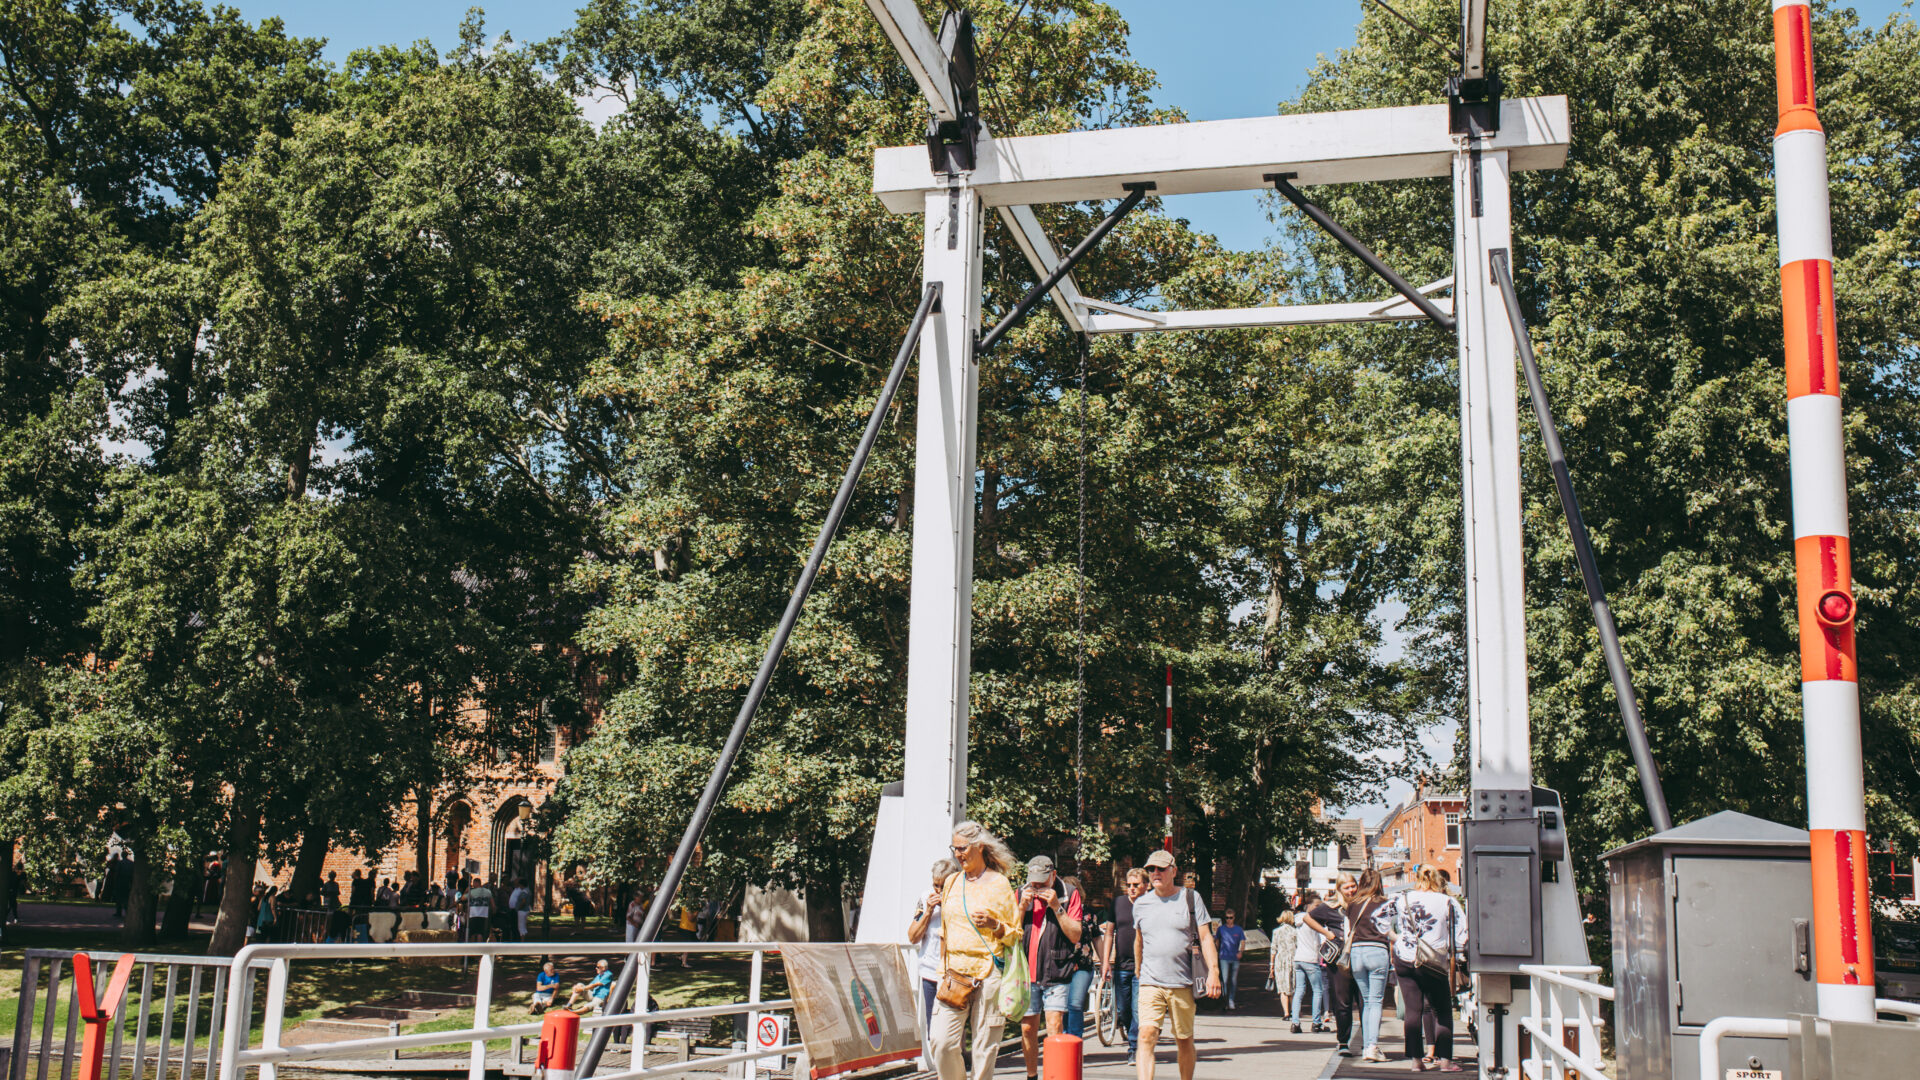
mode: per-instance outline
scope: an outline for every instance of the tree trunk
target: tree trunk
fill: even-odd
[[[813,942],[843,942],[848,940],[842,894],[841,882],[836,878],[831,880],[812,879],[808,882],[804,891],[808,918],[808,941]]]
[[[259,854],[260,812],[250,799],[236,797],[233,809],[233,825],[229,843],[223,857],[223,893],[208,954],[232,956],[245,944],[245,931],[251,912],[251,891]]]
[[[155,943],[155,900],[152,864],[146,856],[144,842],[136,851],[127,872],[129,884],[121,939],[123,947],[133,951],[151,949]]]
[[[4,924],[4,920],[10,912],[15,885],[13,872],[16,840],[8,836],[0,847],[0,924]]]
[[[204,888],[203,873],[198,853],[205,850],[205,846],[195,843],[175,858],[173,890],[163,914],[160,936],[165,940],[181,940],[190,936],[192,912],[197,898]]]
[[[1266,835],[1268,830],[1260,823],[1250,821],[1241,829],[1241,843],[1231,857],[1226,899],[1226,907],[1239,913],[1241,926],[1250,927],[1258,925],[1260,913],[1252,909],[1258,899],[1254,894],[1261,865],[1264,863],[1270,838]]]
[[[310,822],[303,835],[289,886],[295,905],[307,906],[309,895],[317,899],[325,858],[331,846],[332,825],[326,824],[314,824]]]
[[[424,785],[416,789],[416,839],[415,868],[422,881],[429,883],[433,881],[432,865],[434,838],[432,827],[432,792],[430,787]]]

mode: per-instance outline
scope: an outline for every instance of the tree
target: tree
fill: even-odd
[[[920,223],[888,216],[869,195],[871,149],[920,139],[925,106],[861,4],[822,6],[797,43],[754,54],[789,56],[753,102],[766,127],[804,133],[742,245],[775,255],[728,280],[662,297],[608,297],[613,348],[589,387],[617,407],[624,493],[611,509],[608,558],[584,563],[577,580],[599,600],[581,637],[588,649],[628,657],[633,671],[591,739],[573,753],[554,808],[560,857],[587,861],[602,880],[640,881],[665,859],[753,672],[917,297]],[[1379,733],[1388,695],[1375,691],[1363,716],[1354,697],[1299,712],[1301,702],[1243,689],[1259,653],[1238,645],[1232,611],[1254,579],[1238,555],[1252,516],[1222,438],[1252,438],[1230,405],[1247,379],[1278,379],[1296,361],[1282,351],[1249,359],[1246,335],[1094,344],[1086,387],[1089,508],[1085,826],[1075,807],[1079,388],[1079,346],[1043,311],[982,360],[973,642],[970,810],[1027,847],[1100,856],[1157,841],[1160,815],[1159,684],[1166,660],[1195,676],[1194,738],[1178,772],[1180,797],[1195,813],[1258,821],[1254,841],[1292,839],[1306,815],[1305,787],[1355,794],[1378,773],[1360,759],[1360,739]],[[900,774],[912,496],[912,425],[896,405],[705,841],[690,890],[743,880],[805,889],[816,935],[838,935],[840,899],[864,870],[879,790]],[[1124,22],[1096,3],[973,7],[989,78],[982,98],[996,132],[1014,133],[1164,120],[1144,104],[1152,76],[1125,57]],[[1076,273],[1092,295],[1142,302],[1160,286],[1192,299],[1249,291],[1246,267],[1173,218],[1139,211]],[[988,241],[988,318],[1009,308],[1034,280],[1007,237],[995,230]],[[1301,783],[1274,769],[1256,786],[1232,782],[1248,744],[1294,746]],[[1083,235],[1103,211],[1095,205],[1041,211],[1056,238]],[[1352,672],[1329,665],[1315,690]]]
[[[1571,101],[1574,139],[1566,168],[1515,177],[1516,275],[1676,819],[1732,808],[1793,824],[1804,820],[1803,740],[1800,717],[1770,145],[1774,125],[1772,47],[1765,5],[1723,0],[1663,9],[1574,2],[1527,3],[1495,20],[1488,45],[1511,94],[1565,93]],[[1831,149],[1837,286],[1857,589],[1870,829],[1915,850],[1914,604],[1916,392],[1909,373],[1920,322],[1896,297],[1914,285],[1915,71],[1920,35],[1904,15],[1878,31],[1860,29],[1846,8],[1816,13],[1814,46]],[[1647,830],[1610,688],[1544,461],[1532,442],[1525,455],[1529,647],[1536,776],[1565,794],[1584,881],[1594,881],[1594,855]],[[1323,63],[1290,111],[1435,101],[1448,61],[1370,13],[1353,49]],[[1444,656],[1460,654],[1457,482],[1427,484],[1438,473],[1439,447],[1429,462],[1413,461],[1396,516],[1431,526],[1410,539],[1421,561],[1412,607]],[[1403,267],[1426,268],[1448,250],[1446,188],[1438,181],[1322,193],[1333,214]],[[1415,371],[1437,418],[1450,410],[1452,371],[1411,369],[1392,343],[1355,338],[1342,344],[1385,370]],[[1354,268],[1323,245],[1310,245],[1307,264],[1329,283],[1352,278]],[[1454,9],[1432,2],[1408,13],[1443,36]]]

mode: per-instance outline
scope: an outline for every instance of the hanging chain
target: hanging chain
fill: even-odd
[[[1076,641],[1076,825],[1085,828],[1084,773],[1084,737],[1086,634],[1085,565],[1086,559],[1087,437],[1087,395],[1089,340],[1083,333],[1079,342],[1078,518],[1078,545],[1076,571],[1076,604],[1077,618]],[[1078,847],[1076,843],[1076,864],[1078,860]]]

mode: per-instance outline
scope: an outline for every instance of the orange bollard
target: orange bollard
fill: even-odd
[[[1043,1080],[1081,1080],[1083,1068],[1083,1041],[1081,1037],[1063,1033],[1046,1036],[1044,1047]]]
[[[536,1066],[537,1071],[545,1076],[547,1080],[572,1080],[575,1075],[575,1062],[580,1029],[580,1016],[569,1009],[549,1009],[544,1016]]]

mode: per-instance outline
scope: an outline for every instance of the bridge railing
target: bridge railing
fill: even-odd
[[[468,1080],[485,1080],[487,1041],[497,1039],[519,1040],[538,1037],[543,1023],[493,1024],[490,1015],[496,995],[496,958],[552,955],[554,943],[446,943],[375,944],[262,944],[245,947],[231,960],[232,970],[257,974],[228,995],[218,1080],[243,1080],[247,1069],[257,1070],[257,1080],[277,1080],[278,1065],[300,1062],[387,1055],[405,1049],[470,1042]],[[654,943],[593,942],[570,950],[611,956],[642,955],[650,959],[639,968],[633,1000],[643,1007],[634,1011],[582,1017],[580,1028],[634,1027],[632,1068],[598,1072],[595,1080],[638,1080],[803,1053],[801,1043],[643,1066],[651,1025],[742,1015],[751,1034],[761,1015],[792,1011],[794,1000],[762,998],[765,957],[780,952],[781,943],[658,942]],[[329,960],[407,959],[460,958],[477,960],[472,1024],[467,1028],[284,1045],[286,1006],[292,964]],[[653,957],[686,955],[747,954],[751,959],[747,1001],[726,1005],[654,1010],[645,1009]],[[259,1046],[253,1045],[248,1021],[259,968],[267,972]]]
[[[1601,1041],[1597,1032],[1603,1024],[1599,1001],[1614,1001],[1615,989],[1591,980],[1602,969],[1589,965],[1522,965],[1520,971],[1532,978],[1531,1012],[1519,1020],[1520,1027],[1530,1035],[1530,1049],[1521,1066],[1526,1080],[1565,1080],[1570,1073],[1588,1080],[1609,1080],[1603,1070]]]
[[[120,1080],[123,1069],[130,1080],[193,1080],[213,1080],[218,1066],[217,1051],[234,962],[226,957],[134,953],[135,970],[118,1003],[98,1002],[103,1007],[116,1005],[112,1035],[102,1057],[104,1080]],[[73,950],[26,949],[12,1035],[0,1080],[72,1080],[81,1051],[79,983],[72,975]],[[95,962],[111,964],[122,954],[115,949],[89,953]]]

